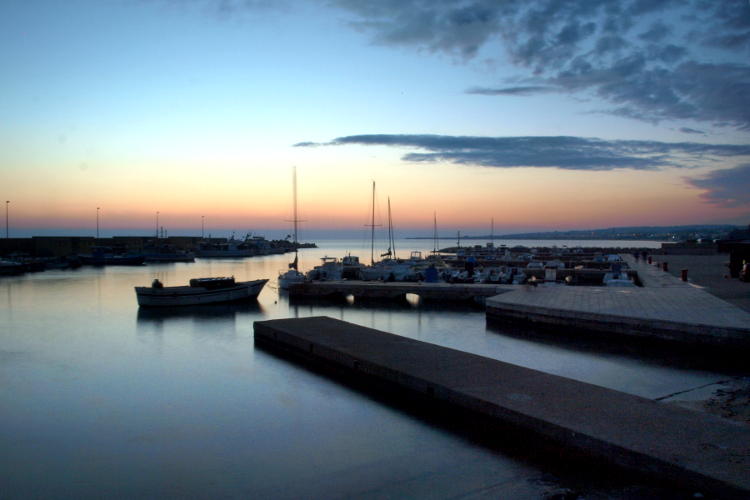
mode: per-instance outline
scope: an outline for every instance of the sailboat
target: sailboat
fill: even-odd
[[[396,258],[395,247],[395,238],[393,227],[390,197],[388,197],[388,233],[389,245],[386,252],[380,255],[382,260],[372,263],[372,265],[361,268],[360,272],[362,279],[367,280],[399,281],[416,280],[417,276],[413,269],[420,259],[415,260],[414,257],[405,261]],[[371,239],[373,241],[371,250],[373,254],[370,258],[374,261],[374,232]],[[373,192],[373,218],[370,226],[374,228],[374,189]]]
[[[295,256],[293,262],[288,265],[289,269],[284,273],[279,275],[278,282],[279,288],[286,291],[292,284],[305,282],[305,275],[298,270],[298,223],[299,222],[297,211],[297,187],[296,166],[293,171],[293,240]]]

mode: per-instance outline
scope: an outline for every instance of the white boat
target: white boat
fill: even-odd
[[[305,275],[298,270],[298,222],[300,222],[297,215],[297,193],[296,168],[293,169],[293,221],[294,226],[293,237],[293,241],[295,256],[293,262],[288,265],[289,269],[278,277],[278,285],[281,290],[288,290],[290,286],[296,283],[301,283],[307,280]]]
[[[191,279],[189,286],[181,286],[165,287],[157,278],[150,287],[135,287],[138,304],[145,307],[158,307],[181,306],[237,301],[257,298],[268,279],[264,279],[241,282],[236,282],[233,277],[216,277]]]
[[[307,273],[307,279],[313,280],[330,281],[334,281],[343,279],[343,263],[337,259],[338,258],[325,256],[321,258],[322,264],[315,267]]]

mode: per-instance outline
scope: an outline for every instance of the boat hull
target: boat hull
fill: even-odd
[[[278,285],[280,289],[284,290],[288,290],[291,285],[299,283],[302,283],[306,281],[305,275],[297,271],[290,270],[283,274],[279,276],[278,281]]]
[[[149,287],[135,287],[138,305],[144,307],[162,307],[185,306],[239,301],[257,298],[268,279],[239,282],[230,287],[210,289],[199,287],[186,286],[157,288]]]

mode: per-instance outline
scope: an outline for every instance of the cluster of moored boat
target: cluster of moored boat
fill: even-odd
[[[496,251],[490,255],[474,252],[447,255],[433,254],[423,257],[421,252],[412,252],[408,259],[387,258],[368,266],[361,263],[357,256],[348,255],[342,258],[323,257],[320,265],[305,273],[298,271],[298,256],[290,265],[290,269],[279,276],[279,288],[287,289],[296,283],[311,281],[364,280],[377,281],[413,281],[461,283],[550,283],[577,284],[572,278],[576,271],[588,271],[583,265],[598,266],[594,270],[601,281],[597,283],[609,286],[636,286],[625,265],[618,255],[578,255],[576,267],[570,268],[569,256],[560,255],[553,258],[541,253],[512,253],[504,250],[501,257]],[[257,297],[268,279],[238,282],[233,278],[194,278],[187,286],[166,287],[156,279],[150,287],[135,287],[138,304],[145,307],[182,306],[252,299]],[[502,257],[506,264],[497,264]]]
[[[342,258],[322,257],[322,263],[306,273],[301,273],[294,266],[294,274],[286,273],[279,277],[279,288],[286,289],[294,284],[309,281],[360,280],[371,281],[417,281],[459,283],[490,283],[494,284],[555,283],[576,285],[637,286],[624,261],[616,254],[586,253],[566,250],[567,254],[540,253],[533,249],[513,252],[504,247],[494,248],[491,244],[484,247],[475,247],[452,253],[433,253],[425,257],[418,251],[412,252],[408,259],[387,258],[369,265],[362,264],[356,256],[348,255]]]
[[[296,248],[287,240],[270,241],[261,236],[248,235],[241,239],[210,238],[201,241],[191,250],[179,248],[165,239],[154,239],[148,242],[140,250],[130,250],[124,246],[93,245],[86,252],[60,257],[41,257],[18,253],[0,259],[0,275],[13,275],[55,269],[73,269],[86,265],[100,266],[119,265],[140,265],[151,263],[185,263],[194,262],[196,258],[241,258],[286,253]],[[314,244],[296,244],[303,247],[314,247]]]

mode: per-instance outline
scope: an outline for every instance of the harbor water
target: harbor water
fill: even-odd
[[[454,497],[458,496],[536,498],[576,489],[594,496],[626,496],[640,486],[564,471],[550,463],[484,444],[426,414],[416,413],[253,347],[253,321],[323,315],[650,398],[657,398],[722,380],[727,375],[716,371],[681,368],[680,364],[657,358],[643,359],[623,351],[545,338],[530,331],[487,326],[482,308],[469,305],[429,305],[414,299],[399,304],[346,302],[292,304],[276,287],[276,277],[287,268],[291,254],[238,259],[201,259],[187,263],[57,270],[0,279],[0,466],[4,472],[0,484],[1,498],[172,497],[225,498]],[[233,276],[238,280],[270,278],[256,303],[194,307],[167,311],[138,310],[133,287],[147,285],[156,277],[167,286],[186,284],[192,277]],[[326,256],[358,255],[367,264],[370,246],[359,241],[326,241],[300,252],[300,269],[308,270]],[[652,242],[555,242],[559,246],[658,246]],[[431,240],[398,241],[400,252],[433,249]],[[497,243],[551,246],[552,241]]]

